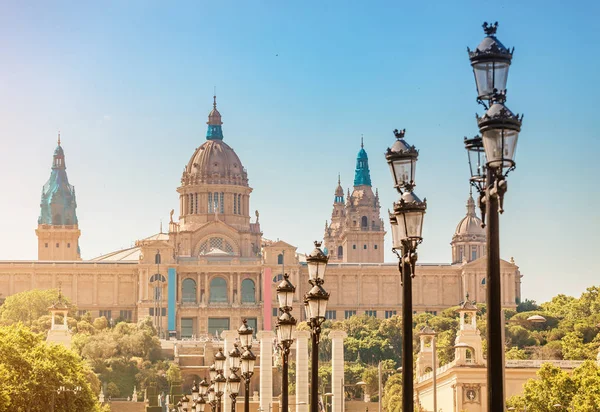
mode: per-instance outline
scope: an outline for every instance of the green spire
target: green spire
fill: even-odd
[[[355,173],[354,186],[360,186],[362,185],[371,186],[371,182],[370,173],[368,162],[368,157],[364,147],[363,137],[361,135],[361,148],[357,156]]]

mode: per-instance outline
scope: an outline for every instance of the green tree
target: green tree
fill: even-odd
[[[592,361],[587,361],[570,373],[550,364],[545,364],[537,371],[538,379],[529,380],[524,386],[524,391],[522,395],[514,396],[507,401],[507,406],[519,409],[527,408],[528,411],[547,412],[556,412],[555,404],[563,405],[566,410],[578,412],[596,412],[600,401],[600,367]]]
[[[384,388],[384,392],[382,398],[382,405],[384,409],[388,412],[401,412],[402,408],[402,374],[393,374],[387,381]]]
[[[60,345],[47,344],[42,334],[36,334],[22,324],[17,324],[11,326],[0,327],[0,374],[1,380],[0,399],[8,397],[9,410],[14,411],[44,412],[54,403],[54,412],[65,412],[78,410],[93,411],[98,411],[99,407],[89,379],[90,371],[82,359],[72,351]],[[81,387],[81,391],[75,393],[69,392],[58,395],[56,391],[61,385],[70,388]]]
[[[181,382],[182,380],[182,376],[181,371],[178,365],[174,364],[170,364],[166,374],[168,382],[172,384],[172,383],[177,382]]]
[[[7,297],[5,301],[0,308],[0,324],[9,325],[20,322],[27,326],[31,327],[33,323],[42,317],[47,315],[47,331],[50,326],[49,306],[58,299],[58,289],[41,290],[40,288],[22,292]],[[73,306],[69,313],[70,317],[74,315],[75,308]],[[63,297],[71,307],[72,306],[69,300]]]

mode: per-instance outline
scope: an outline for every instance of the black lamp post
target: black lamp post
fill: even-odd
[[[402,395],[402,412],[413,412],[414,407],[413,382],[413,340],[412,299],[412,279],[415,275],[415,269],[417,258],[417,247],[422,241],[422,234],[423,220],[426,209],[426,198],[422,202],[413,191],[415,184],[416,163],[419,151],[404,140],[405,130],[394,130],[394,134],[397,140],[386,152],[386,159],[389,165],[394,182],[394,186],[400,194],[400,198],[393,206],[393,213],[389,213],[393,240],[393,251],[399,259],[399,268],[403,290],[402,305],[402,326],[403,330],[402,347],[403,390]]]
[[[214,379],[215,393],[217,400],[217,411],[221,412],[221,402],[225,389],[227,383],[227,379],[224,375],[224,370],[226,359],[225,355],[220,347],[214,359],[214,364],[217,374]]]
[[[236,399],[239,393],[240,386],[241,382],[241,378],[237,374],[240,369],[241,354],[238,348],[238,344],[234,342],[234,349],[230,351],[229,355],[230,367],[231,372],[227,383],[228,387],[229,395],[232,401],[231,410],[232,412],[236,412]]]
[[[295,331],[297,322],[295,318],[291,315],[295,286],[289,281],[289,275],[285,272],[284,278],[277,288],[277,295],[279,303],[279,307],[281,314],[278,319],[276,328],[279,345],[283,355],[282,378],[282,411],[287,412],[289,403],[288,398],[289,385],[288,378],[288,371],[290,347],[293,341],[293,335]]]
[[[309,273],[309,283],[313,286],[305,296],[304,303],[309,326],[310,326],[312,334],[311,365],[311,387],[310,412],[319,412],[318,395],[318,348],[320,337],[322,323],[324,322],[329,295],[322,286],[324,282],[324,277],[327,265],[328,258],[320,248],[321,242],[315,241],[315,248],[310,254],[306,255],[306,259]]]
[[[244,412],[249,412],[249,402],[250,380],[254,373],[254,365],[257,357],[251,351],[253,336],[253,329],[247,325],[247,320],[243,318],[243,323],[238,330],[242,349],[243,351],[240,358],[241,362],[241,374],[245,384]]]
[[[499,243],[499,213],[503,213],[503,198],[507,188],[506,177],[515,167],[514,156],[523,116],[514,115],[505,105],[507,76],[514,49],[509,51],[496,37],[497,23],[492,24],[484,23],[483,28],[486,36],[475,51],[468,50],[475,77],[478,94],[478,100],[487,110],[483,117],[476,116],[481,137],[477,136],[471,139],[465,139],[465,146],[468,153],[471,172],[470,182],[479,192],[479,203],[484,223],[487,215],[487,276],[486,280],[487,308],[487,340],[488,344],[487,371],[488,403],[487,408],[488,412],[501,412],[505,411],[504,378],[504,343],[502,337],[503,322],[502,315]]]
[[[215,412],[216,410],[216,392],[215,394],[214,384],[211,384],[208,390],[208,395],[207,395],[209,403],[211,406],[211,408],[212,412]]]

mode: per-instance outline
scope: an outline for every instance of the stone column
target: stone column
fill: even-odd
[[[332,330],[329,334],[332,344],[332,391],[333,395],[332,404],[332,412],[343,412],[344,408],[343,388],[344,370],[344,345],[343,347],[344,338],[347,337],[347,333],[342,330]]]
[[[259,403],[260,407],[263,412],[269,412],[272,404],[273,394],[273,370],[272,366],[273,362],[273,349],[272,345],[275,335],[273,331],[265,330],[258,332],[257,336],[260,341],[260,375],[259,392],[260,398]]]
[[[224,368],[224,376],[228,379],[230,374],[229,361],[229,353],[233,348],[234,343],[238,335],[237,330],[226,330],[221,333],[221,336],[224,340],[223,352],[227,357]],[[229,392],[226,385],[226,387],[222,398],[223,402],[223,412],[231,412],[231,400],[229,396]]]
[[[297,331],[296,338],[296,412],[309,412],[309,385],[308,387],[309,375],[308,342],[311,332],[309,331]]]

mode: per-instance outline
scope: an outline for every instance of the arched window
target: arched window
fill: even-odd
[[[182,302],[196,303],[196,283],[192,278],[188,278],[182,281]]]
[[[472,352],[470,349],[466,349],[465,352],[465,358],[467,362],[472,362],[473,359]]]
[[[226,280],[220,277],[216,277],[211,280],[210,285],[210,293],[209,302],[214,302],[218,303],[220,302],[224,303],[228,302],[227,293],[227,284]]]
[[[284,258],[283,254],[280,254],[278,255],[277,264],[282,265],[284,262]]]
[[[368,226],[368,220],[366,216],[363,216],[361,219],[361,225],[363,228],[367,228]]]
[[[432,368],[430,367],[426,367],[424,371],[425,374],[432,372]]]
[[[241,284],[241,293],[242,303],[255,303],[256,299],[255,298],[255,284],[253,280],[249,279],[244,279]]]
[[[343,246],[338,246],[337,253],[338,257],[343,257]]]

